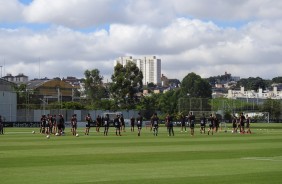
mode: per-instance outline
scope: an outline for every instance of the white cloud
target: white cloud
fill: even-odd
[[[0,22],[9,23],[11,21],[18,21],[22,19],[23,18],[22,13],[24,6],[21,4],[16,0],[1,0],[0,3]]]
[[[176,0],[172,1],[164,0],[122,0],[118,1],[112,0],[58,0],[54,1],[46,0],[34,0],[30,5],[26,6],[23,11],[23,17],[27,22],[34,23],[44,23],[60,25],[70,27],[81,28],[85,27],[98,26],[115,23],[128,24],[142,24],[159,27],[165,26],[178,17],[188,17],[208,20],[229,21],[247,21],[257,19],[280,19],[282,15],[281,11],[282,7],[282,2],[275,0],[238,0],[234,1],[218,0],[209,1],[211,0]],[[5,0],[7,5],[9,1],[9,7],[7,10],[16,10],[10,7],[20,6],[16,0],[11,1]]]
[[[14,29],[0,28],[0,65],[5,65],[5,72],[15,74],[23,72],[33,78],[39,75],[51,78],[58,76],[65,77],[71,75],[78,77],[83,77],[83,72],[87,69],[98,68],[105,79],[109,79],[112,72],[114,59],[120,56],[131,55],[138,57],[145,55],[157,55],[162,61],[163,73],[171,78],[177,78],[181,79],[190,72],[194,72],[204,77],[222,74],[226,71],[238,76],[246,77],[251,76],[258,76],[269,78],[280,75],[282,48],[281,34],[282,28],[281,14],[278,10],[281,6],[281,2],[271,1],[226,1],[220,0],[210,1],[198,0],[200,1],[182,0],[169,1],[161,0],[152,1],[148,0],[139,1],[131,0],[116,1],[112,0],[97,0],[93,1],[79,0],[59,0],[53,1],[35,0],[28,6],[21,5],[16,0],[2,1],[8,10],[17,12],[13,18],[0,20],[0,22],[13,22],[17,20],[25,20],[30,23],[47,23],[52,26],[40,31],[23,27]],[[246,25],[225,27],[217,23],[219,19],[229,21],[245,20]],[[87,32],[79,31],[79,27],[93,27],[107,24],[109,28],[102,28]],[[4,11],[0,7],[0,15],[8,16],[8,11]],[[39,62],[41,68],[39,73]]]
[[[172,2],[174,7],[178,13],[184,16],[189,16],[196,17],[204,19],[230,20],[250,20],[260,18],[271,18],[280,19],[282,15],[281,9],[282,7],[282,2],[275,0],[234,0],[236,1],[216,0],[211,1],[209,0],[196,0],[198,1],[190,0],[176,0]]]
[[[282,15],[282,2],[275,0],[238,0],[234,1],[218,0],[176,0],[172,1],[164,0],[122,0],[118,1],[114,0],[58,0],[54,1],[46,0],[34,0],[28,5],[24,5],[16,0],[1,0],[0,5],[0,21],[24,21],[31,23],[46,23],[78,28],[96,26],[115,23],[128,24],[143,24],[153,26],[165,26],[171,23],[175,18],[182,17],[187,17],[199,19],[210,20],[235,21],[247,21],[259,19],[280,19]]]
[[[113,0],[94,0],[96,1],[88,0],[58,0],[54,1],[40,0],[35,0],[25,9],[24,14],[27,21],[33,23],[47,23],[67,26],[70,27],[86,27],[96,25],[101,25],[110,23],[114,21],[119,21],[120,14],[118,10],[119,9],[115,10],[115,6],[116,2]]]

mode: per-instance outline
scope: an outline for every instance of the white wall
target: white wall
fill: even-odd
[[[16,121],[17,117],[17,97],[16,93],[7,91],[0,91],[0,115],[1,115],[3,120],[7,122],[11,122]]]

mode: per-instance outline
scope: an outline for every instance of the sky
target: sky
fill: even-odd
[[[11,74],[15,76],[21,73],[28,75],[29,79],[46,77],[51,78],[57,77],[64,78],[71,76],[83,79],[85,70],[98,69],[106,82],[110,79],[113,72],[113,64],[115,59],[121,56],[132,56],[136,58],[153,55],[162,60],[162,73],[169,78],[176,78],[181,81],[188,73],[193,72],[204,78],[221,75],[227,72],[242,78],[257,77],[268,79],[281,76],[282,59],[282,1],[271,0],[125,0],[0,0],[0,57],[1,75]]]

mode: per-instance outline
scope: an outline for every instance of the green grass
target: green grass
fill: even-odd
[[[282,177],[282,124],[253,124],[253,134],[232,134],[229,128],[227,134],[223,131],[214,135],[200,134],[197,127],[194,138],[187,133],[180,133],[180,127],[175,127],[175,137],[168,137],[165,128],[161,128],[159,136],[155,138],[149,129],[143,128],[141,137],[137,137],[137,132],[131,133],[129,129],[120,137],[115,136],[111,127],[109,137],[104,137],[102,133],[96,133],[92,127],[90,136],[83,136],[83,129],[79,129],[79,137],[70,136],[70,129],[67,129],[67,135],[59,137],[53,136],[49,139],[38,133],[32,134],[32,130],[39,131],[34,128],[5,128],[5,135],[0,135],[0,184],[19,183],[79,183],[83,184],[92,183],[118,183],[127,184],[140,183],[144,184],[149,183],[163,184],[168,183],[251,183],[259,184],[268,183],[281,183]]]

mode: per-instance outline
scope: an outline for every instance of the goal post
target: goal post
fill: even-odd
[[[179,98],[178,101],[178,112],[181,113],[187,113],[191,111],[210,111],[211,109],[210,100],[207,98]]]
[[[269,114],[269,112],[258,112],[246,111],[248,112],[243,112],[245,116],[248,115],[251,119],[252,122],[259,123],[269,123],[270,119]]]

